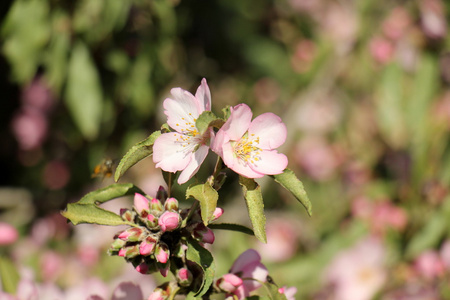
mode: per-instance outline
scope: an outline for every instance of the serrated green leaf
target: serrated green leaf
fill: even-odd
[[[62,212],[62,215],[71,221],[75,225],[82,223],[88,223],[95,224],[112,226],[123,225],[131,225],[129,222],[125,221],[118,215],[110,211],[101,208],[93,204],[87,204],[71,203],[67,205],[66,210]]]
[[[255,235],[252,229],[249,228],[245,226],[238,224],[224,223],[220,223],[218,224],[210,224],[207,226],[211,229],[226,230],[239,232],[254,236]]]
[[[201,211],[201,215],[204,225],[208,225],[209,221],[213,218],[213,214],[217,206],[218,197],[219,197],[218,193],[208,182],[203,184],[199,184],[189,187],[186,191],[186,198],[192,197],[200,202]]]
[[[304,206],[310,216],[312,215],[312,205],[309,199],[302,183],[296,176],[294,172],[289,169],[285,169],[283,173],[281,174],[270,176],[278,183],[293,194],[298,201]]]
[[[74,46],[70,60],[69,65],[66,93],[64,98],[69,111],[75,123],[85,138],[92,140],[98,135],[102,115],[103,103],[103,98],[101,85],[97,69],[91,57],[87,47],[83,42],[78,42]]]
[[[266,220],[264,212],[264,206],[261,189],[259,185],[252,179],[239,176],[239,182],[242,187],[249,215],[253,228],[255,236],[259,240],[264,243],[267,243],[265,228]]]
[[[87,194],[83,197],[76,203],[81,204],[92,204],[103,203],[116,198],[129,195],[133,195],[136,193],[146,194],[140,189],[131,183],[119,184],[115,183],[104,188],[93,191]]]
[[[205,111],[197,118],[196,123],[196,127],[200,134],[201,134],[205,133],[208,128],[208,127],[212,126],[218,128],[219,128],[223,125],[224,121],[216,116],[215,114],[210,111]]]
[[[143,159],[153,154],[153,145],[156,139],[161,135],[161,131],[154,131],[149,137],[133,146],[124,156],[121,160],[119,164],[116,169],[114,178],[116,182],[120,179],[127,170],[133,166],[138,162]]]
[[[188,242],[188,248],[186,252],[186,258],[191,261],[196,263],[202,268],[203,272],[203,281],[201,286],[194,296],[195,297],[202,297],[209,289],[214,279],[215,267],[214,260],[210,252],[201,246],[196,240],[190,239]]]
[[[19,282],[20,278],[18,271],[17,273],[17,268],[8,258],[0,256],[0,272],[1,286],[3,291],[10,294],[15,294],[17,289],[17,286]]]

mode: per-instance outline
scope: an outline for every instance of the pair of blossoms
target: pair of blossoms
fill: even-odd
[[[288,163],[287,157],[275,150],[285,142],[287,134],[287,128],[280,118],[272,113],[265,113],[257,117],[252,122],[252,110],[245,104],[240,104],[230,108],[230,116],[216,134],[211,126],[201,135],[196,125],[196,120],[203,112],[211,110],[211,97],[210,90],[205,79],[203,79],[194,96],[189,92],[180,88],[172,88],[171,93],[174,98],[166,98],[163,104],[168,124],[175,132],[165,133],[158,137],[153,146],[153,159],[157,167],[168,172],[182,171],[178,179],[179,184],[185,183],[196,174],[207,155],[210,148],[221,157],[225,165],[236,173],[248,178],[259,178],[265,175],[273,175],[282,173]]]

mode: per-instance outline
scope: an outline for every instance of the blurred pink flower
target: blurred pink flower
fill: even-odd
[[[295,300],[295,294],[297,293],[297,289],[296,287],[292,287],[286,288],[288,287],[284,286],[278,289],[279,293],[284,294],[286,296],[287,300]]]
[[[280,87],[277,81],[269,77],[266,77],[259,80],[254,84],[253,88],[253,92],[257,101],[262,104],[264,104],[269,105],[273,103],[279,98],[280,94]]]
[[[336,150],[324,138],[317,136],[309,136],[302,139],[295,147],[294,158],[296,161],[309,176],[318,181],[323,181],[330,180],[335,174],[339,165],[341,164],[341,160]]]
[[[308,100],[302,101],[299,106],[295,110],[295,122],[299,129],[309,134],[324,134],[329,132],[335,130],[342,117],[342,110],[336,100],[331,96],[321,96]]]
[[[266,227],[267,243],[258,242],[257,249],[265,261],[274,262],[280,262],[288,260],[294,256],[298,247],[298,226],[291,220],[280,218],[275,218],[269,219]]]
[[[407,31],[412,22],[411,17],[408,11],[403,7],[397,7],[392,9],[387,18],[383,21],[382,26],[383,35],[394,41],[398,40],[398,39],[402,38]]]
[[[63,271],[65,264],[63,257],[58,253],[54,251],[50,251],[48,250],[41,255],[40,260],[40,268],[43,281],[48,282],[52,282],[56,280],[60,276]]]
[[[446,240],[441,247],[440,252],[440,256],[443,263],[446,268],[447,272],[449,272],[450,274],[450,240]]]
[[[275,150],[285,142],[287,134],[287,130],[285,125],[279,117],[272,113],[265,113],[257,117],[252,122],[252,110],[245,104],[241,104],[230,108],[231,114],[229,118],[217,133],[214,143],[211,146],[212,150],[221,156],[226,166],[242,176],[250,178],[260,178],[267,174],[270,175],[282,173],[286,167],[288,162],[287,157]]]
[[[374,295],[383,285],[387,278],[387,273],[384,266],[385,258],[385,251],[384,247],[378,239],[370,237],[359,242],[354,246],[337,254],[332,261],[326,270],[325,279],[326,284],[333,286],[334,300],[371,300]]]
[[[427,279],[432,279],[437,278],[445,274],[445,265],[440,256],[439,257],[439,253],[433,250],[429,250],[422,253],[415,259],[414,266],[415,270],[423,277]]]
[[[295,46],[294,52],[290,59],[292,67],[296,72],[300,73],[307,72],[310,68],[315,57],[316,53],[316,44],[311,40],[307,40],[305,39],[298,42]]]
[[[378,36],[371,39],[369,46],[370,53],[374,60],[379,63],[384,64],[385,64],[391,61],[393,57],[395,50],[395,48],[391,41],[388,40],[383,37]]]
[[[249,296],[250,292],[251,292],[261,287],[261,282],[265,282],[268,274],[267,268],[261,263],[261,257],[258,252],[253,249],[249,249],[241,254],[235,261],[229,272],[238,276],[243,280],[243,284],[238,287],[233,293],[240,299],[244,299],[244,298]]]
[[[435,39],[441,39],[445,37],[447,33],[447,24],[444,5],[441,0],[419,0],[421,16],[421,22],[424,33],[430,38]]]
[[[165,133],[158,137],[153,146],[153,160],[157,167],[169,172],[182,171],[178,179],[179,184],[187,182],[198,170],[206,157],[208,153],[210,140],[214,138],[214,131],[210,128],[201,136],[196,127],[196,121],[200,114],[211,109],[211,96],[209,88],[205,79],[203,79],[194,96],[189,92],[180,88],[173,88],[171,91],[173,98],[167,98],[164,102],[165,113],[168,118],[166,123],[177,132]]]
[[[22,92],[22,102],[25,107],[35,109],[44,114],[48,113],[54,105],[54,97],[50,89],[42,76],[34,79],[31,83],[24,88]]]
[[[19,235],[17,229],[13,226],[8,223],[2,222],[0,222],[0,244],[1,246],[8,245],[13,243],[18,239]]]
[[[46,137],[48,129],[48,125],[47,118],[41,113],[37,111],[28,109],[19,111],[14,117],[11,124],[13,133],[19,145],[22,150],[33,150],[40,147],[44,141]]]

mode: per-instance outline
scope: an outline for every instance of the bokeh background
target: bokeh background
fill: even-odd
[[[106,251],[117,229],[91,225],[70,226],[60,214],[68,202],[78,201],[85,193],[114,182],[111,178],[91,177],[95,166],[109,159],[117,162],[130,147],[158,129],[165,120],[161,105],[172,87],[181,87],[194,93],[202,77],[207,78],[212,94],[213,109],[218,115],[223,107],[244,102],[251,106],[255,115],[270,111],[280,115],[288,127],[288,139],[281,150],[289,156],[289,166],[303,182],[313,205],[313,216],[309,217],[298,202],[269,179],[262,180],[267,218],[267,245],[239,233],[218,233],[212,251],[216,259],[218,275],[224,274],[238,255],[247,248],[257,248],[275,281],[280,285],[298,287],[297,299],[330,300],[450,299],[450,135],[450,45],[449,32],[450,2],[442,0],[379,1],[375,0],[128,0],[17,0],[1,2],[0,108],[0,207],[1,277],[16,276],[3,272],[12,266],[21,279],[34,282],[42,299],[84,299],[87,295],[96,293],[108,299],[118,282],[130,280],[141,285],[147,296],[162,277],[141,275],[119,257],[107,257]],[[218,204],[226,209],[222,221],[249,224],[237,179],[231,176]],[[154,195],[162,180],[151,159],[146,159],[128,171],[122,182],[134,182],[150,195]],[[107,203],[112,211],[131,205],[130,198]],[[201,170],[206,175],[212,167],[212,162]]]

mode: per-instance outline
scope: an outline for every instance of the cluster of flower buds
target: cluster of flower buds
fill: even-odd
[[[188,209],[180,210],[176,198],[168,198],[167,193],[161,186],[155,198],[148,198],[143,195],[136,193],[134,197],[134,205],[132,209],[121,209],[121,217],[134,225],[116,234],[108,252],[111,255],[122,256],[135,267],[138,272],[147,274],[159,271],[165,278],[170,270],[175,275],[180,286],[189,286],[193,280],[192,267],[186,259],[187,240],[193,238],[202,244],[207,243],[212,244],[214,240],[214,233],[202,223],[200,209],[192,212]],[[218,218],[224,211],[218,207],[214,213],[214,219]]]

